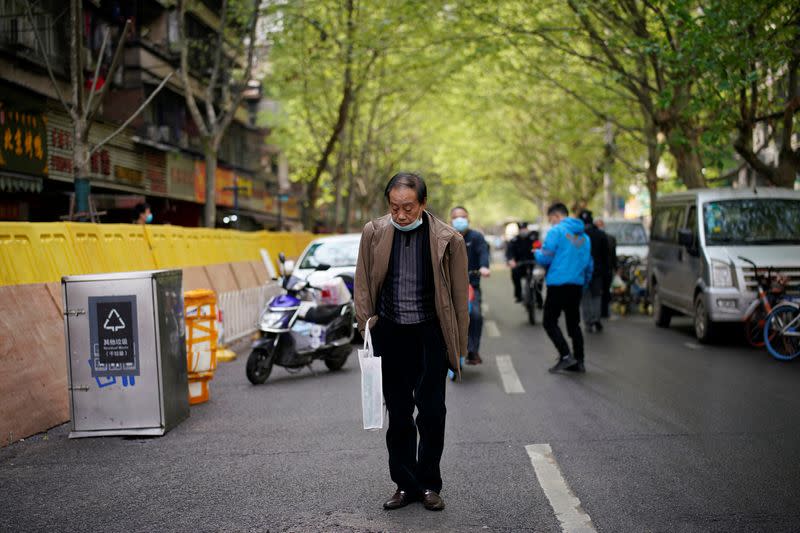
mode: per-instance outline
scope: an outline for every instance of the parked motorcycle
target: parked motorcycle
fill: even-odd
[[[284,274],[282,282],[283,292],[268,301],[259,319],[260,338],[254,343],[246,365],[247,377],[252,384],[262,384],[268,379],[274,364],[290,369],[300,369],[311,364],[315,360],[323,360],[327,368],[333,372],[342,368],[352,350],[351,344],[354,334],[354,323],[355,311],[351,295],[342,277],[336,277],[321,286],[315,286],[306,280]],[[330,265],[320,264],[314,270],[323,271],[330,269]],[[285,256],[281,252],[279,259],[283,270]]]

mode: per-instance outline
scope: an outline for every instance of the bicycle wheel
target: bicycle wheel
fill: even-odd
[[[536,305],[532,298],[532,301],[526,303],[528,317],[528,321],[530,325],[536,325]]]
[[[763,305],[759,304],[757,307],[744,323],[744,332],[747,342],[754,347],[765,347],[764,336],[764,327],[766,322],[767,314]]]
[[[766,320],[763,332],[765,344],[769,352],[774,358],[784,361],[792,360],[800,354],[800,307],[788,304],[782,304],[775,307]]]

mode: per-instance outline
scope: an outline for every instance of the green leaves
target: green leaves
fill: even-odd
[[[355,3],[354,30],[348,35],[342,0],[308,0],[281,4],[270,53],[271,71],[264,85],[280,103],[282,114],[273,119],[274,139],[288,154],[293,178],[307,183],[336,121],[347,54],[352,59],[352,114],[321,177],[322,198],[312,207],[319,216],[340,225],[348,213],[334,207],[344,199],[352,200],[351,218],[366,218],[384,210],[379,192],[390,175],[403,167],[435,176],[432,203],[454,201],[495,206],[480,215],[489,221],[502,219],[510,212],[527,212],[530,219],[540,202],[557,198],[569,202],[596,202],[602,169],[610,165],[602,131],[607,120],[615,131],[612,174],[621,193],[632,184],[644,185],[646,167],[655,168],[665,148],[670,154],[664,166],[685,173],[676,177],[685,184],[704,183],[700,162],[715,179],[737,165],[732,146],[740,116],[740,92],[762,87],[753,115],[774,113],[781,100],[780,84],[798,32],[796,9],[776,0],[570,0],[556,3],[543,0],[380,1]],[[649,185],[655,188],[655,172],[649,173]]]

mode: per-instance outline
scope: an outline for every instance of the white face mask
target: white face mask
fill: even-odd
[[[400,225],[390,218],[392,224],[397,230],[406,232],[416,229],[422,225],[422,218],[420,217],[415,221],[405,226]]]

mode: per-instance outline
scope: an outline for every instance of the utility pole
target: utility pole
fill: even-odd
[[[236,229],[239,230],[239,219],[240,221],[239,212],[239,191],[249,189],[246,187],[240,187],[238,184],[238,176],[234,174],[234,186],[230,187],[223,187],[223,190],[228,191],[233,191],[234,197],[234,201],[233,208],[235,217],[234,221]]]

